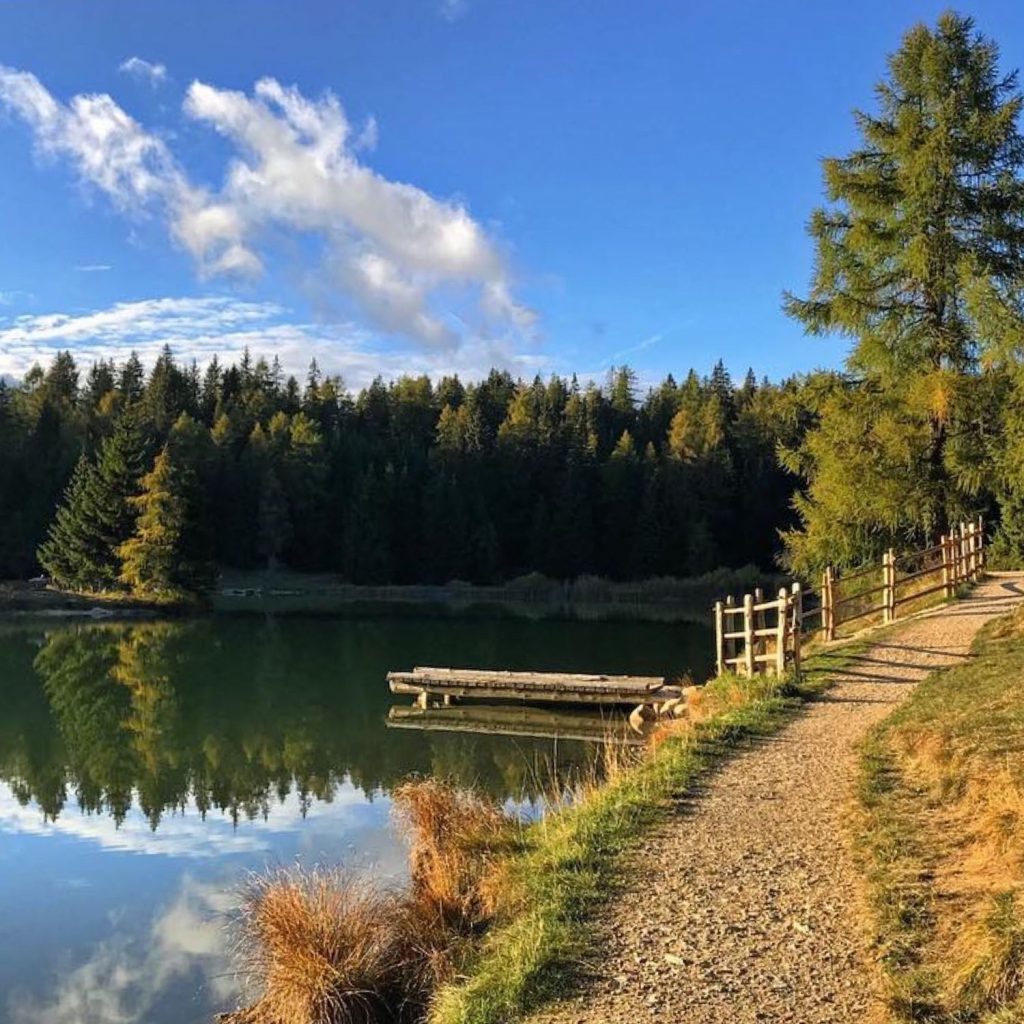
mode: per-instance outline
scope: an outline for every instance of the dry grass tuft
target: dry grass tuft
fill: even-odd
[[[401,897],[336,871],[317,869],[309,871],[282,870],[251,878],[243,894],[238,951],[246,981],[260,988],[260,998],[251,1006],[225,1018],[233,1024],[370,1024],[374,1021],[412,1019],[425,996],[423,968],[418,955],[420,935]]]
[[[486,922],[493,912],[493,896],[487,879],[496,860],[514,849],[518,838],[519,825],[495,803],[475,793],[457,788],[445,782],[427,778],[405,782],[393,794],[395,815],[409,842],[410,854],[411,902],[427,920],[434,914],[441,927],[460,933],[476,930]]]

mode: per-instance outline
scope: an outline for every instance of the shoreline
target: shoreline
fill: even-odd
[[[82,594],[24,581],[0,581],[0,619],[28,616],[52,618],[119,618],[241,615],[364,616],[382,614],[499,617],[509,616],[550,620],[625,620],[708,625],[712,601],[726,591],[740,592],[762,584],[769,589],[778,577],[749,566],[738,569],[721,569],[695,577],[677,579],[668,577],[626,582],[587,576],[565,582],[533,574],[498,585],[475,585],[457,581],[441,584],[366,585],[345,583],[330,575],[278,572],[225,573],[216,589],[198,603],[173,602],[161,603],[119,594]]]

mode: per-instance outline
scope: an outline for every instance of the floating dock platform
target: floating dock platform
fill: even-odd
[[[688,687],[668,682],[662,677],[503,671],[425,667],[416,667],[410,672],[389,672],[387,678],[392,694],[414,696],[416,706],[424,710],[433,706],[450,706],[454,701],[477,700],[498,703],[543,703],[568,705],[629,707],[633,709],[631,719],[635,723],[677,713],[684,707]]]

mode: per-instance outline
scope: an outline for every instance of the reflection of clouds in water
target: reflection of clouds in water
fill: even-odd
[[[13,995],[9,1007],[11,1024],[123,1024],[153,1020],[152,1014],[170,985],[187,981],[193,973],[208,993],[208,1000],[221,1008],[233,1003],[238,991],[225,950],[224,916],[232,907],[233,897],[220,886],[200,883],[186,875],[176,900],[153,920],[149,933],[142,939],[119,935],[99,943],[90,959],[69,970],[59,972],[56,985],[45,999]],[[174,1017],[180,1021],[185,1019],[179,1010]]]
[[[311,830],[330,833],[333,838],[361,825],[386,819],[389,803],[385,800],[369,805],[363,791],[347,782],[338,787],[331,802],[318,801],[307,809],[304,820],[299,796],[293,791],[280,803],[271,804],[266,818],[244,819],[236,827],[226,815],[208,813],[204,821],[192,801],[184,811],[165,815],[155,831],[146,818],[135,806],[119,826],[109,815],[85,813],[68,808],[54,821],[46,821],[34,802],[22,807],[7,784],[0,783],[0,832],[46,836],[62,836],[91,842],[109,850],[180,857],[207,858],[236,854],[251,855],[269,851],[275,834]]]

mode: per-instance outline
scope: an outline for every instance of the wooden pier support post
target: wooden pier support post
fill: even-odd
[[[743,611],[745,654],[744,662],[747,678],[753,678],[755,671],[754,619],[753,604],[754,604],[753,595],[747,593],[744,597]]]
[[[776,634],[775,669],[776,676],[780,678],[785,674],[786,637],[788,613],[788,595],[784,586],[778,593]]]
[[[716,659],[717,675],[722,676],[725,669],[724,622],[723,602],[716,601],[714,607],[714,615],[716,639]]]

